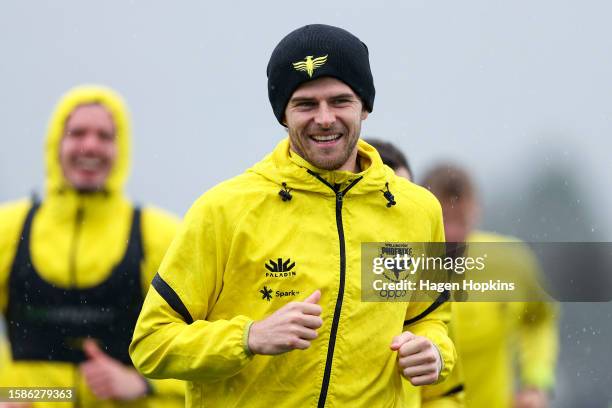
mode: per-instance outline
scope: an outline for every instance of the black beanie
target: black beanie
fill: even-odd
[[[290,33],[280,41],[272,53],[267,67],[268,87],[269,98],[276,118],[282,124],[285,108],[291,96],[297,87],[308,81],[327,76],[336,78],[347,84],[361,99],[368,112],[372,112],[375,93],[373,79],[370,68],[367,46],[351,33],[338,27],[320,24],[315,24],[302,27]]]

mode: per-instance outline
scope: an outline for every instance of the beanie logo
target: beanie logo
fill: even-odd
[[[308,56],[302,61],[292,63],[295,70],[300,71],[305,71],[309,77],[312,77],[314,70],[322,66],[326,63],[328,54],[324,56],[321,56],[313,59],[313,56]]]

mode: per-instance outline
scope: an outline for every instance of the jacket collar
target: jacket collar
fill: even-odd
[[[361,171],[357,173],[346,171],[334,171],[319,169],[295,153],[291,151],[288,138],[284,138],[276,147],[273,152],[249,170],[261,175],[280,186],[285,183],[287,187],[293,190],[301,190],[320,193],[327,195],[335,195],[331,189],[310,173],[315,173],[332,185],[339,185],[341,189],[361,176],[361,180],[349,191],[350,195],[363,194],[385,190],[385,184],[391,180],[394,175],[393,171],[384,165],[377,151],[371,146],[362,140],[358,140],[358,159],[360,163]]]

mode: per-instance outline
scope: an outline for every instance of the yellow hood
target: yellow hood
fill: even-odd
[[[68,91],[60,100],[56,106],[49,123],[46,138],[45,152],[46,172],[46,188],[48,195],[72,188],[64,176],[59,159],[60,145],[64,132],[65,124],[69,116],[78,105],[97,103],[105,107],[111,114],[116,130],[116,136],[118,152],[116,161],[105,184],[105,190],[110,193],[121,191],[127,179],[129,171],[131,137],[130,132],[129,114],[123,99],[112,89],[96,85],[85,85],[76,87]]]

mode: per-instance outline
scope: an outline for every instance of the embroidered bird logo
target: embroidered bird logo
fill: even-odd
[[[312,77],[314,70],[320,67],[326,63],[328,55],[317,57],[313,59],[313,56],[308,56],[302,61],[292,63],[293,67],[298,71],[305,71],[309,77]]]

